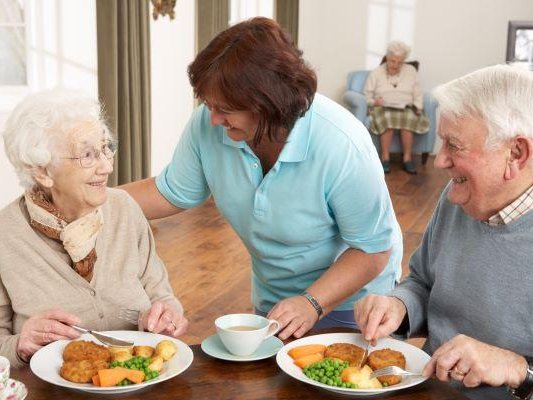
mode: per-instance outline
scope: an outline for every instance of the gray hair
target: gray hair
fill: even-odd
[[[54,145],[51,139],[50,132],[64,134],[76,124],[83,121],[100,123],[103,129],[108,133],[108,129],[103,121],[100,104],[93,98],[82,92],[64,89],[53,89],[44,91],[29,95],[16,106],[7,119],[3,135],[6,155],[15,169],[21,185],[27,190],[32,188],[36,183],[34,179],[34,171],[40,167],[44,168],[50,164],[53,159],[52,152]]]
[[[392,43],[391,41],[387,47],[386,54],[387,55],[392,55],[399,56],[405,59],[409,56],[411,50],[409,46],[403,42],[399,41],[392,41]]]
[[[533,140],[533,73],[520,68],[506,65],[496,65],[481,69],[442,85],[436,88],[433,94],[439,104],[439,114],[448,118],[459,118],[468,117],[481,118],[486,125],[488,131],[486,141],[487,148],[493,148],[507,140],[521,134]]]

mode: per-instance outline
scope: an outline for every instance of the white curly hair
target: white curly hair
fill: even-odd
[[[433,93],[439,105],[439,114],[448,118],[478,117],[482,119],[486,125],[488,131],[486,141],[487,148],[493,148],[508,140],[521,134],[533,140],[533,72],[517,67],[506,65],[496,65],[481,69],[437,87]]]
[[[80,122],[95,122],[101,125],[107,136],[111,136],[103,118],[101,106],[96,100],[85,93],[80,91],[64,89],[54,89],[39,92],[28,96],[18,104],[8,117],[3,134],[6,155],[15,169],[21,185],[27,190],[32,188],[36,183],[34,176],[35,170],[40,167],[44,168],[52,162],[55,144],[51,139],[50,133],[63,134],[67,132]]]
[[[411,49],[408,45],[403,42],[399,41],[391,41],[387,47],[386,54],[387,55],[393,55],[402,57],[405,61],[409,55],[411,51]]]

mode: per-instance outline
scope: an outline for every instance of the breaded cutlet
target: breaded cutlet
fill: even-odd
[[[387,348],[387,349],[376,350],[370,353],[367,360],[367,364],[374,370],[383,368],[389,366],[397,366],[405,370],[406,364],[406,360],[404,356],[401,352]],[[401,376],[393,375],[385,375],[387,376],[378,377],[378,379],[382,384],[393,385],[398,383],[402,380]]]
[[[325,351],[324,357],[328,358],[334,358],[343,360],[349,362],[350,366],[355,366],[359,367],[363,357],[364,353],[364,349],[356,345],[348,343],[335,343],[328,346]]]

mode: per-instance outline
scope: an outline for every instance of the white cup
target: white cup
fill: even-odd
[[[4,388],[0,393],[0,400],[17,400],[25,398],[27,395],[27,389],[23,383],[12,379],[8,379]]]
[[[219,317],[215,321],[215,325],[219,336],[222,342],[231,354],[242,356],[246,356],[254,353],[265,339],[272,336],[278,332],[280,328],[279,322],[275,320],[270,320],[261,316],[253,314],[230,314]]]

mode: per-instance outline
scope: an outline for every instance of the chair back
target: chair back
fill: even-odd
[[[412,65],[418,72],[419,68],[419,61],[415,60],[411,61],[408,61],[404,63],[407,64]],[[381,59],[380,65],[386,63],[386,56],[383,56],[382,61]]]
[[[348,90],[352,90],[357,92],[362,93],[364,89],[365,83],[370,72],[369,70],[359,70],[357,71],[353,71],[348,74],[347,80],[347,84]]]

